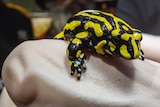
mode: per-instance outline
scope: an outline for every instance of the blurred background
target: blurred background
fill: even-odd
[[[35,39],[48,38],[53,38],[53,36],[62,30],[63,27],[68,18],[77,12],[82,10],[89,9],[96,9],[109,12],[115,13],[115,9],[117,2],[117,0],[26,0],[5,0],[6,2],[10,2],[16,4],[17,4],[23,7],[30,13],[31,19],[33,26],[33,34]]]

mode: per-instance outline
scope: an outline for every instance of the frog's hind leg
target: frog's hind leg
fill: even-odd
[[[81,76],[82,72],[82,68],[85,69],[86,69],[85,61],[83,61],[87,58],[86,57],[83,51],[83,50],[85,47],[85,46],[82,41],[81,39],[75,38],[74,38],[69,45],[66,51],[66,52],[68,56],[69,62],[71,69],[71,75],[74,75],[75,71],[77,72],[77,79],[79,80]]]
[[[62,31],[55,36],[54,37],[53,39],[58,39],[65,40],[64,32]]]

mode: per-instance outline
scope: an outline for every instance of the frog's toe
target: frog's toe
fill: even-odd
[[[81,76],[80,72],[78,75],[77,73],[77,80],[80,80]]]
[[[82,72],[80,65],[77,69],[77,80],[80,80]]]
[[[86,69],[86,65],[84,59],[85,58],[83,58],[79,57],[81,58],[76,59],[73,61],[71,61],[72,65],[71,63],[71,73],[69,74],[74,75],[75,73],[76,72],[77,79],[80,80],[82,72],[82,68],[84,71]]]
[[[140,53],[140,57],[138,57],[142,60],[146,59],[145,58],[144,53],[141,49]]]
[[[74,66],[71,66],[71,70],[70,74],[73,75],[74,75],[75,71],[75,70]]]
[[[86,64],[84,63],[83,62],[82,67],[85,71],[86,67]]]

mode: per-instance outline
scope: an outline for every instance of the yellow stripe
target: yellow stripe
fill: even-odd
[[[114,21],[115,23],[116,21],[116,25],[117,27],[116,28],[120,26],[117,26],[118,22],[122,22],[124,24],[132,30],[135,30],[135,28],[133,28],[127,23],[123,20],[117,17],[110,13],[108,13],[102,12],[102,13],[111,17],[113,17]]]
[[[86,24],[85,22],[84,29],[87,30],[89,28],[93,28],[97,37],[99,37],[103,36],[103,32],[101,28],[101,25],[97,23],[94,23],[90,21],[89,20]]]
[[[121,39],[123,40],[128,41],[131,36],[132,39],[133,34],[123,33],[125,34],[121,35]]]
[[[141,40],[142,38],[142,34],[140,33],[134,33],[133,36],[134,39],[137,40]]]
[[[112,55],[112,53],[108,50],[107,49],[104,51],[110,55]]]
[[[115,23],[116,27],[115,26],[116,29],[111,32],[112,36],[116,36],[114,37],[118,36],[119,32],[120,32],[120,28],[119,23],[118,25],[119,19],[115,17],[113,19]]]
[[[114,19],[118,21],[116,22],[121,22],[131,29],[133,31],[136,29],[134,28],[133,28],[127,23],[121,19],[119,18]]]
[[[91,13],[94,14],[99,15],[100,13],[96,11]]]
[[[54,39],[65,39],[64,34],[64,32],[62,31],[59,33],[55,36],[54,35]]]
[[[123,23],[125,26],[122,26],[124,28],[124,30],[128,31],[130,29],[133,31],[137,29],[131,27],[129,24],[122,20],[123,20],[113,15],[113,14],[102,12],[104,14],[109,16],[112,17],[116,25],[116,27],[115,27],[116,29],[111,32],[112,33],[112,36],[118,36],[119,33],[120,32],[120,29],[119,28],[121,27],[119,26],[118,22],[120,22]],[[127,27],[129,27],[127,28]],[[130,28],[128,29],[128,28]]]
[[[93,21],[87,21],[89,22],[85,23],[84,28],[86,31],[88,28],[92,28],[93,27],[95,23],[91,22]]]
[[[126,31],[128,31],[129,30],[127,26],[123,25],[122,24],[122,28]]]
[[[127,41],[130,39],[128,38],[132,38],[134,40],[141,40],[142,36],[142,34],[141,33],[137,33],[133,34],[123,33],[125,34],[121,35],[121,39]]]
[[[108,43],[110,47],[110,49],[112,52],[116,49],[116,45],[115,45],[111,42]]]
[[[81,49],[80,51],[79,49],[76,54],[76,58],[79,58],[82,53]]]
[[[120,52],[123,57],[127,59],[130,59],[131,57],[127,50],[127,46],[126,45],[122,45],[120,48]]]
[[[138,58],[139,56],[139,49],[135,41],[136,40],[131,40],[131,41],[133,48],[134,54],[134,58]]]
[[[112,30],[112,25],[108,22],[109,21],[104,18],[104,17],[93,15],[92,15],[85,13],[82,13],[74,15],[76,16],[80,16],[78,15],[87,16],[91,18],[96,19],[103,22],[106,26],[108,29],[108,30]]]
[[[72,41],[73,44],[82,44],[82,41],[80,39],[76,38],[75,37]]]
[[[103,46],[108,42],[105,40],[103,40],[99,42],[94,48],[95,48],[97,53],[104,55],[105,54],[105,50],[104,52]]]
[[[65,27],[64,28],[64,29],[68,30],[72,30],[71,31],[75,29],[77,27],[81,25],[81,21],[73,21],[69,23],[66,23]]]
[[[83,31],[85,32],[81,32],[75,35],[77,36],[74,37],[79,38],[86,38],[88,35],[88,31]]]

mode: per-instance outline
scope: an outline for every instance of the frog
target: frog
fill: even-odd
[[[68,57],[68,60],[70,68],[71,69],[70,74],[73,75],[76,73],[77,79],[80,80],[82,73],[82,71],[86,69],[86,56],[84,52],[84,50],[88,49],[89,51],[94,52],[100,55],[109,57],[112,56],[129,60],[135,59],[140,58],[138,59],[144,60],[145,59],[144,54],[141,47],[142,36],[142,32],[138,29],[133,27],[125,21],[117,16],[111,13],[104,12],[99,10],[85,10],[77,13],[72,16],[68,19],[61,32],[54,36],[54,39],[60,39],[62,40],[69,41],[69,44],[66,50],[66,53]]]

